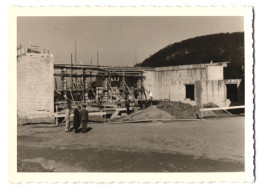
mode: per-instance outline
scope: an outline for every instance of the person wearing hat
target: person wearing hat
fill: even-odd
[[[80,121],[80,111],[79,111],[81,108],[81,106],[77,106],[75,110],[74,111],[73,124],[75,131],[75,133],[79,133]]]
[[[89,117],[89,115],[85,105],[83,105],[83,107],[80,111],[80,125],[82,129],[82,133],[86,133],[87,131],[86,132],[87,128],[87,124]]]

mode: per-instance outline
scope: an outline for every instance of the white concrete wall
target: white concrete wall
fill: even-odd
[[[18,57],[17,64],[17,84],[18,92],[17,96],[18,100],[18,116],[25,116],[31,117],[39,115],[44,115],[49,116],[53,114],[54,110],[54,90],[53,55],[48,54],[44,54],[26,53],[28,54]]]
[[[144,86],[148,91],[151,90],[153,94],[153,98],[156,99],[160,100],[165,99],[169,99],[172,101],[180,101],[194,105],[196,104],[196,101],[186,99],[186,91],[185,84],[194,84],[196,80],[188,79],[175,79],[176,74],[180,74],[181,77],[181,72],[186,72],[184,71],[179,72],[173,71],[165,71],[161,72],[151,71],[146,71],[144,74],[146,78],[144,81]],[[174,74],[170,73],[173,72]]]
[[[205,64],[203,65],[200,64],[196,65],[184,65],[178,66],[162,67],[158,67],[153,70],[159,73],[159,75],[166,75],[164,78],[164,80],[170,79],[175,80],[190,80],[194,81],[203,79],[207,79],[207,72],[206,68],[207,68]]]
[[[224,78],[223,66],[210,66],[210,64],[207,68],[207,80],[223,80]]]
[[[227,106],[230,104],[230,100],[226,100],[225,88],[226,89],[225,83],[223,79],[223,66],[219,65],[215,65],[209,66],[209,64],[203,64],[199,65],[191,65],[168,67],[160,67],[153,70],[147,70],[144,74],[146,78],[144,81],[144,86],[147,90],[151,90],[153,94],[153,98],[160,100],[165,99],[169,99],[172,101],[179,101],[193,105],[200,105],[200,99],[202,94],[202,103],[204,104],[212,102],[220,106]],[[186,90],[185,85],[194,83],[195,101],[186,99]]]
[[[201,82],[202,88],[202,103],[205,104],[212,102],[220,107],[223,106],[229,106],[230,102],[230,101],[226,99],[226,95],[225,92],[226,88],[224,80],[206,80]]]

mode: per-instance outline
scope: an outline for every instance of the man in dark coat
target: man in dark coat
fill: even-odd
[[[82,133],[86,133],[87,127],[87,123],[89,118],[88,111],[87,112],[86,107],[84,104],[83,107],[80,111],[80,125],[82,129]]]
[[[80,121],[80,111],[78,111],[82,108],[79,106],[77,106],[77,107],[74,111],[73,126],[74,124],[75,133],[79,133]]]

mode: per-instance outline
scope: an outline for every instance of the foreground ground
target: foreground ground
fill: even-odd
[[[55,172],[199,172],[244,171],[244,117],[233,117],[231,118],[224,118],[193,121],[160,123],[162,122],[145,123],[111,124],[102,124],[92,123],[88,125],[91,129],[87,134],[76,134],[73,132],[64,133],[64,124],[59,126],[43,124],[18,126],[18,143],[17,147],[18,157],[18,171],[23,172],[46,172],[50,171]]]

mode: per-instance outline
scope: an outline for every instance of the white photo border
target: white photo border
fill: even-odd
[[[154,183],[161,182],[161,183],[168,182],[250,182],[254,181],[254,151],[253,146],[254,142],[253,135],[254,135],[253,120],[254,107],[253,100],[254,96],[253,91],[253,30],[252,26],[253,18],[253,8],[240,6],[238,7],[187,7],[182,7],[13,7],[9,9],[9,119],[9,181],[15,183],[26,182],[46,182],[50,183],[65,182],[91,182],[95,183],[126,182]],[[244,16],[245,54],[245,142],[245,172],[210,172],[200,173],[196,172],[188,173],[98,173],[71,173],[31,173],[17,172],[17,71],[16,62],[17,28],[17,16]]]

